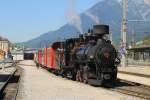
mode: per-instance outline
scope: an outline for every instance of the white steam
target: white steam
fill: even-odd
[[[144,0],[144,3],[148,4],[149,6],[150,4],[150,0]]]
[[[69,20],[69,24],[70,24],[76,27],[77,30],[81,33],[83,33],[82,29],[82,25],[81,27],[82,23],[80,17],[77,13],[76,10],[75,3],[76,5],[76,0],[67,0],[68,2],[68,4],[69,8],[68,6],[67,19]]]
[[[99,20],[98,16],[94,15],[93,14],[89,12],[85,12],[85,15],[91,18],[96,24],[100,24],[100,20]]]

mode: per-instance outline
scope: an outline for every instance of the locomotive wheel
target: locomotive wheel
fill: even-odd
[[[87,66],[85,66],[83,72],[83,76],[82,74],[83,78],[83,81],[86,85],[88,82],[88,71]]]
[[[82,82],[82,79],[81,72],[82,71],[78,70],[76,76],[76,81]]]
[[[77,71],[76,77],[76,81],[79,81],[79,72]]]
[[[83,83],[87,84],[88,82],[88,80],[87,73],[83,73]]]
[[[76,79],[76,75],[73,71],[72,76],[71,80],[72,79],[74,82]]]
[[[67,77],[66,76],[66,70],[62,69],[61,72],[62,79],[63,78]]]
[[[112,80],[116,80],[117,78],[117,72],[113,72],[115,73],[112,73]]]

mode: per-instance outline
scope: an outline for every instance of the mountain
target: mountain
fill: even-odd
[[[99,2],[89,9],[84,12],[80,14],[80,17],[82,25],[81,24],[84,33],[85,32],[95,24],[97,24],[97,22],[100,22],[100,24],[106,24],[110,25],[110,31],[111,31],[113,35],[113,39],[117,44],[120,40],[121,24],[122,8],[121,4],[122,3],[117,0],[104,0]],[[34,39],[33,39],[23,43],[28,46],[30,46],[36,48],[44,47],[49,45],[50,44],[55,41],[62,40],[72,37],[77,37],[78,35],[79,34],[77,29],[72,25],[68,23],[66,24],[55,31],[52,31],[45,33],[42,35]],[[129,8],[128,19],[131,20],[145,20],[150,19],[150,4],[144,1],[147,1],[145,0],[129,0]],[[147,31],[150,32],[150,23],[146,23],[133,21],[129,21],[128,24],[128,41],[132,40],[131,39],[131,30],[133,30],[134,29],[136,33],[136,39],[139,40],[148,34]],[[97,20],[99,21],[94,21]]]

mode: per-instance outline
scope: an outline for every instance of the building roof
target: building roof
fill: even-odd
[[[12,49],[11,54],[24,54],[24,51],[23,50],[17,51],[18,50],[13,50]]]
[[[10,41],[6,38],[2,38],[4,37],[0,36],[0,41],[8,41],[8,42]]]
[[[150,46],[146,45],[148,46],[144,45],[142,46],[136,47],[128,49],[130,51],[150,51]]]

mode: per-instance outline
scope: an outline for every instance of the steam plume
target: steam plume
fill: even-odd
[[[144,0],[145,3],[149,5],[150,5],[150,0]]]
[[[77,7],[75,7],[76,1],[77,0],[67,0],[68,2],[68,4],[69,8],[68,6],[67,19],[69,20],[69,24],[70,24],[76,27],[77,30],[81,33],[83,33],[81,25],[82,25],[82,23],[80,17],[77,13],[75,8]]]
[[[93,13],[87,12],[86,11],[85,15],[91,18],[96,24],[100,24],[100,22],[98,16],[91,14]]]

